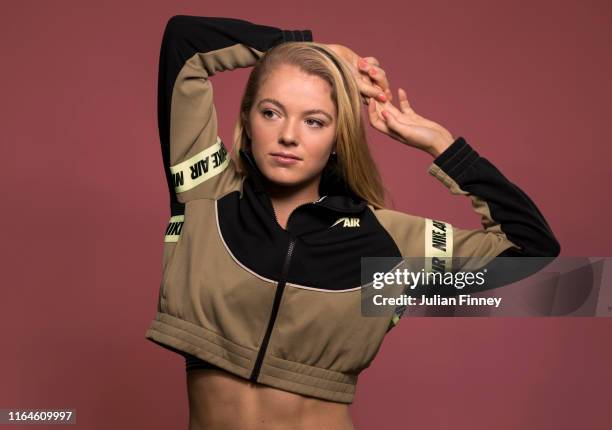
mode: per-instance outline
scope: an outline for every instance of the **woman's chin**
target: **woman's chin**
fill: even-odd
[[[283,187],[294,187],[304,183],[304,178],[298,177],[295,175],[288,175],[285,170],[284,174],[278,174],[278,172],[272,172],[272,174],[266,174],[266,179],[272,184],[276,186]]]
[[[298,185],[302,182],[297,180],[289,178],[283,177],[267,177],[268,181],[272,184],[276,186],[283,187],[293,187]]]

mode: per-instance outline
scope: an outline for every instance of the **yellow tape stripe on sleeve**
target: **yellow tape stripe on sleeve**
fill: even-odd
[[[177,215],[171,217],[167,226],[164,238],[164,242],[177,242],[180,236],[181,231],[184,223],[184,215]]]
[[[438,270],[443,265],[445,271],[451,271],[451,260],[453,252],[453,241],[452,226],[447,223],[426,218],[425,231],[425,270],[429,272],[432,268]]]
[[[180,193],[191,189],[220,173],[228,167],[229,163],[229,158],[226,149],[218,135],[216,142],[197,154],[182,162],[170,167],[174,188],[176,193]]]

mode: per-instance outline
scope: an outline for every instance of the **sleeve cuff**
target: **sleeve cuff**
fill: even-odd
[[[312,41],[313,39],[312,30],[283,30],[283,41],[287,42],[288,41]]]
[[[447,174],[452,177],[458,174],[466,169],[479,158],[479,154],[468,144],[464,138],[460,136],[443,152],[434,159],[431,168],[434,165],[438,167]]]

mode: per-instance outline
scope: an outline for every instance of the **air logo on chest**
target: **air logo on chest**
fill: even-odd
[[[360,219],[355,217],[340,217],[330,228],[340,223],[342,223],[342,227],[350,227],[352,228],[361,226],[359,224]]]

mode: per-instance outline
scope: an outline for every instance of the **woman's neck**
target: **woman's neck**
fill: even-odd
[[[314,178],[316,179],[308,183],[290,186],[284,186],[267,181],[266,188],[272,201],[285,205],[295,203],[297,205],[309,202],[314,202],[320,198],[319,189],[320,178]]]
[[[289,217],[295,208],[303,204],[320,200],[319,189],[320,178],[316,178],[315,180],[308,183],[291,186],[285,186],[276,184],[269,181],[266,182],[266,189],[269,195],[277,218],[277,222],[285,229]]]

